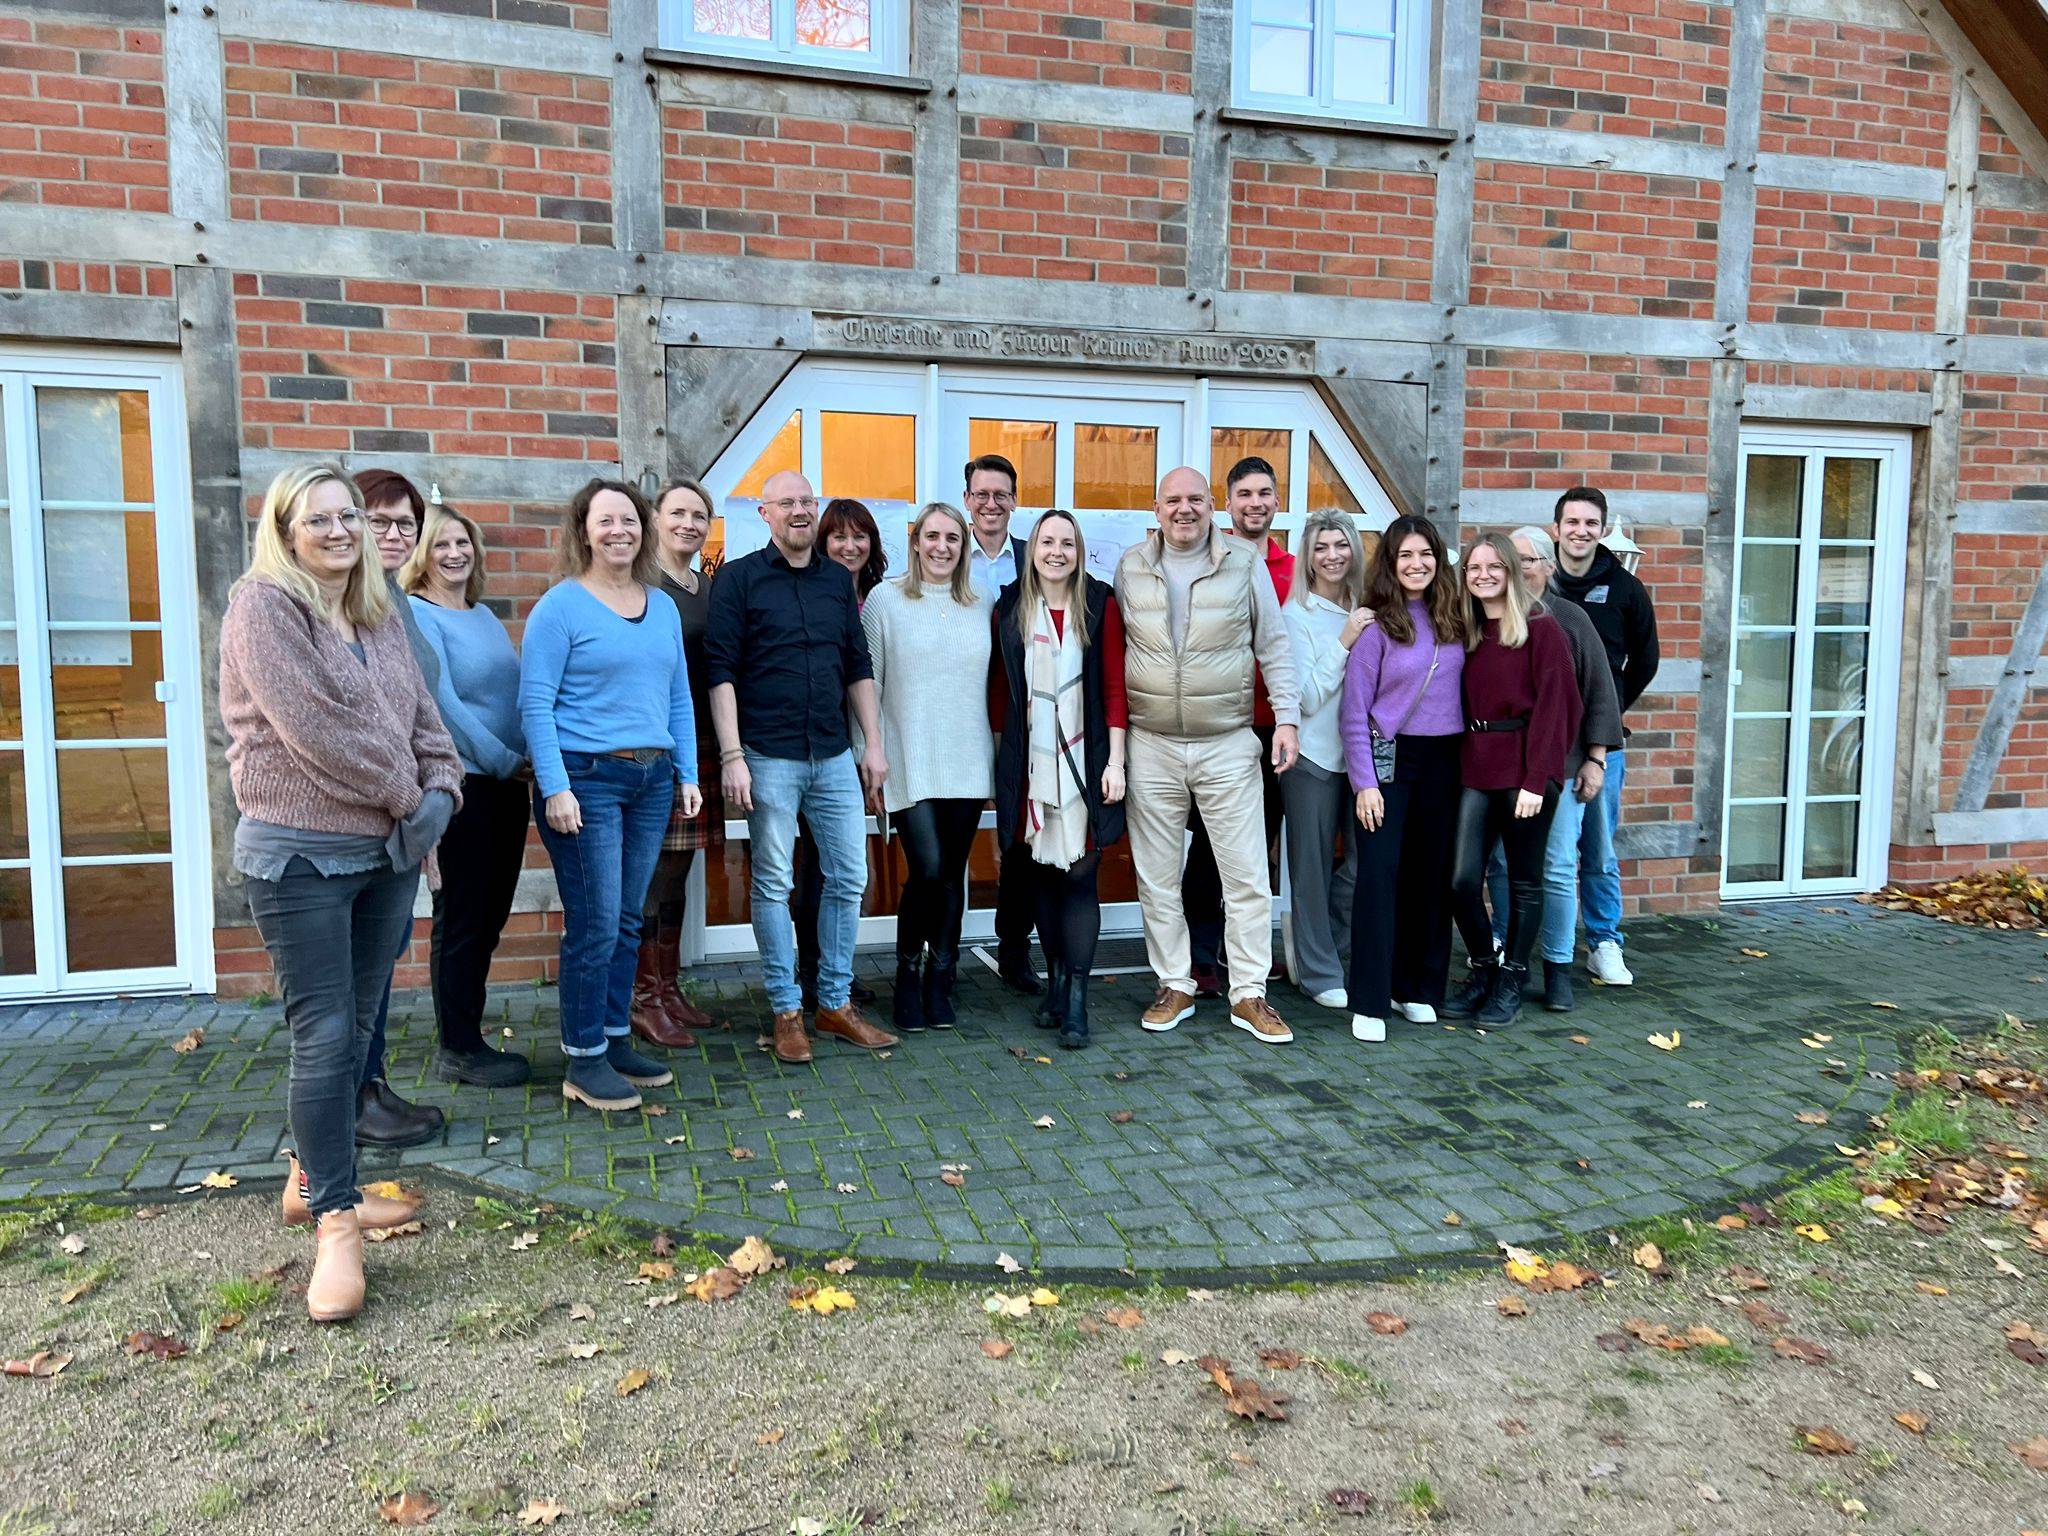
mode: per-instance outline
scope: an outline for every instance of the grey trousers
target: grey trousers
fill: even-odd
[[[1332,773],[1302,758],[1280,780],[1285,816],[1285,845],[1291,891],[1291,913],[1296,985],[1309,996],[1345,987],[1358,850],[1358,830],[1352,823],[1354,798],[1347,774]],[[1341,834],[1345,846],[1342,862],[1336,861],[1336,845]]]

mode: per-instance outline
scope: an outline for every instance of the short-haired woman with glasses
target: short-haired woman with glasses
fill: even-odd
[[[481,1034],[490,962],[511,910],[526,847],[530,781],[518,704],[521,662],[501,619],[481,602],[486,588],[484,536],[476,523],[450,506],[431,504],[416,547],[399,575],[414,617],[438,664],[437,706],[460,755],[465,776],[462,810],[452,819],[442,842],[441,863],[458,875],[434,893],[429,975],[439,1040],[433,1071],[444,1081],[488,1087],[516,1086],[527,1081],[531,1067],[525,1055],[492,1049]]]
[[[991,784],[992,746],[988,723],[989,604],[975,592],[967,567],[968,524],[958,508],[935,502],[924,506],[911,530],[907,574],[876,587],[861,611],[879,700],[883,752],[892,769],[883,787],[884,807],[903,846],[908,872],[898,908],[894,1025],[904,1031],[951,1026],[969,855]]]
[[[219,695],[232,786],[240,815],[233,857],[270,957],[291,1038],[290,1117],[295,1154],[283,1202],[287,1222],[316,1224],[318,1248],[306,1295],[309,1316],[323,1322],[353,1317],[365,1301],[362,1229],[395,1226],[413,1217],[412,1204],[363,1193],[356,1181],[357,1086],[401,937],[409,928],[420,864],[460,803],[463,773],[369,549],[357,489],[341,468],[317,463],[281,473],[266,492],[248,570],[234,586],[221,624]]]
[[[564,914],[559,979],[562,1049],[568,1059],[563,1097],[601,1111],[638,1108],[641,1088],[671,1083],[672,1071],[638,1052],[631,1043],[630,1011],[644,902],[675,799],[693,816],[700,808],[693,708],[680,617],[659,584],[649,508],[635,486],[596,478],[578,492],[564,512],[557,539],[557,579],[529,615],[523,639],[520,711],[536,781],[534,792],[542,839],[554,866]]]

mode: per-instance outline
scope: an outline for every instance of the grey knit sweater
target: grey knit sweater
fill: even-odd
[[[892,814],[922,800],[948,798],[983,800],[991,794],[993,743],[987,715],[988,672],[992,641],[989,601],[978,596],[972,606],[954,602],[946,585],[925,585],[919,598],[910,599],[894,580],[882,583],[868,597],[861,612],[879,696],[884,751],[889,765],[883,804]]]

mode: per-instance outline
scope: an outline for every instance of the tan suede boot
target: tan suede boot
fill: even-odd
[[[362,1229],[354,1210],[328,1213],[318,1221],[316,1255],[306,1294],[308,1314],[315,1323],[339,1322],[354,1318],[363,1308],[365,1297]]]

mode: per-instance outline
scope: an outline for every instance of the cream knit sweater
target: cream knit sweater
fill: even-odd
[[[991,648],[991,603],[978,595],[972,606],[954,602],[946,585],[925,584],[920,597],[911,600],[894,579],[874,588],[861,612],[879,697],[883,747],[890,769],[884,787],[884,808],[893,813],[925,799],[987,799],[991,792],[993,745],[987,713],[988,677]]]

